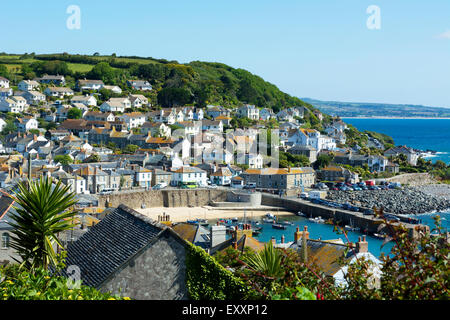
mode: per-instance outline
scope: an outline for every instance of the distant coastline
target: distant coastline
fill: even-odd
[[[384,116],[368,117],[361,116],[357,117],[339,117],[342,119],[392,119],[405,120],[409,119],[414,120],[427,120],[425,119],[434,120],[450,120],[450,118],[446,117],[390,117]]]

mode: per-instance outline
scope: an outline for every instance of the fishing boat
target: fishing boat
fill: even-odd
[[[239,220],[237,219],[239,218],[235,217],[231,219],[232,222],[236,222]]]
[[[264,218],[262,219],[263,223],[274,223],[274,220],[272,220],[274,219]]]
[[[295,214],[298,216],[306,217],[306,214],[300,211],[299,211]]]
[[[193,220],[187,220],[188,225],[189,224],[193,224],[208,225],[208,220],[204,219],[197,219]]]
[[[275,229],[285,230],[287,227],[287,226],[280,224],[274,223],[273,225],[272,223],[272,228]]]
[[[287,220],[284,221],[280,221],[277,223],[288,226],[290,225],[294,225],[294,223],[289,221],[285,221]]]

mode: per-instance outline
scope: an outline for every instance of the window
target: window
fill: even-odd
[[[5,232],[5,233],[2,234],[2,244],[1,248],[4,249],[8,249],[9,247],[10,238],[9,234]]]

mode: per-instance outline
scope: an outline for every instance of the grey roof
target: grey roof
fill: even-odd
[[[15,210],[12,207],[14,201],[11,197],[7,196],[3,193],[0,193],[0,230],[9,230],[13,228],[7,223],[12,221],[10,218],[12,214],[15,214]]]
[[[110,213],[89,231],[76,241],[68,245],[66,265],[77,265],[81,271],[81,277],[83,284],[94,287],[98,287],[126,262],[134,256],[167,228],[167,227],[152,220],[123,205],[121,205]]]

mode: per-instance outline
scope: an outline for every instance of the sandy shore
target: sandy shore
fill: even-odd
[[[235,217],[240,218],[244,217],[244,210],[230,210],[210,209],[202,207],[195,207],[191,208],[179,207],[170,208],[164,207],[159,208],[155,208],[137,209],[137,211],[157,221],[159,216],[164,214],[169,215],[172,222],[184,222],[188,220],[197,218],[211,220],[222,218],[233,218]],[[255,211],[247,210],[245,211],[247,218],[264,216],[268,211]],[[281,211],[269,211],[273,214],[278,216],[295,215],[291,212],[285,211],[279,210]]]

